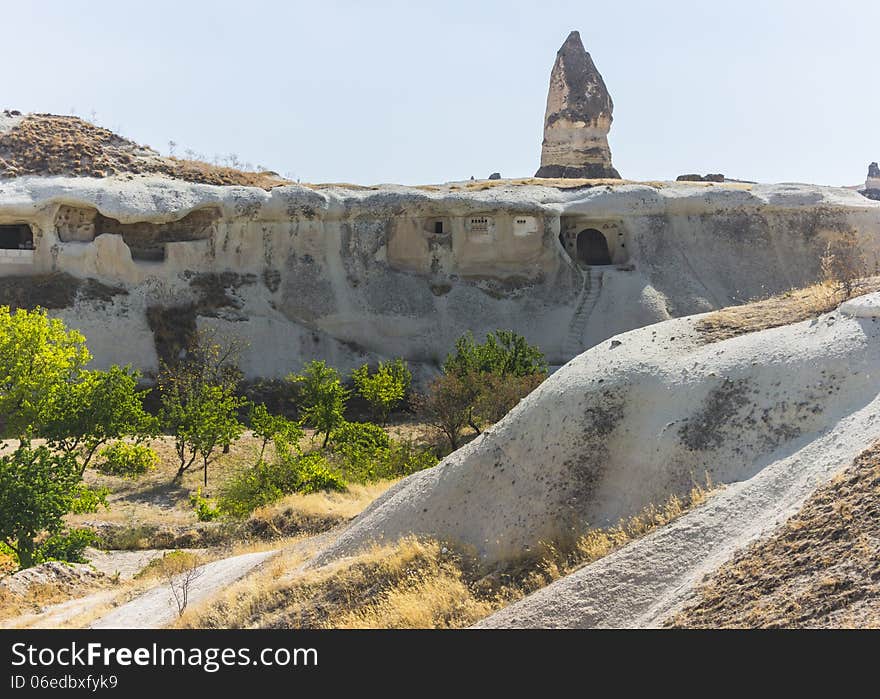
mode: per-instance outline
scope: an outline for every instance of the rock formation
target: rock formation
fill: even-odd
[[[559,50],[551,73],[545,118],[541,165],[535,177],[602,178],[621,178],[612,163],[607,137],[612,122],[613,103],[605,84],[589,53],[585,50],[578,32],[573,30]]]
[[[869,166],[866,182],[866,189],[871,190],[880,190],[880,165],[876,162],[872,162]]]
[[[779,512],[799,503],[822,480],[849,462],[880,435],[877,411],[880,406],[880,327],[873,320],[880,312],[880,294],[872,294],[819,318],[712,342],[699,316],[675,319],[623,334],[587,351],[557,371],[494,426],[432,468],[402,480],[374,502],[338,536],[317,559],[321,564],[371,545],[414,534],[473,548],[487,564],[517,561],[549,545],[565,546],[588,528],[611,526],[672,495],[682,495],[707,477],[714,484],[731,484],[707,509],[713,516],[694,515],[674,550],[694,553],[690,565],[718,554],[734,541],[741,545],[779,518]],[[624,607],[633,603],[629,590],[652,577],[623,566],[613,584],[588,585],[589,592],[603,588]],[[618,604],[587,603],[570,589],[566,598],[592,626]],[[663,573],[672,590],[681,587],[681,559],[668,563]],[[581,625],[581,619],[556,619],[560,625]],[[653,547],[651,565],[665,562]]]
[[[155,176],[90,178],[22,176],[2,180],[0,188],[0,305],[25,303],[28,298],[48,307],[48,289],[59,288],[52,312],[85,334],[97,366],[129,363],[146,372],[155,371],[161,358],[174,356],[194,328],[208,326],[247,342],[241,365],[248,378],[276,378],[298,369],[310,359],[322,359],[344,371],[365,362],[400,356],[429,371],[469,329],[478,337],[498,328],[514,330],[542,348],[551,364],[558,365],[613,335],[662,320],[730,305],[742,299],[810,284],[820,277],[819,261],[829,240],[853,230],[871,268],[880,261],[880,205],[848,189],[811,186],[679,183],[563,189],[523,184],[461,190],[457,184],[424,189],[390,186],[372,189],[286,185],[272,188],[210,186]],[[74,294],[70,276],[86,285]]]

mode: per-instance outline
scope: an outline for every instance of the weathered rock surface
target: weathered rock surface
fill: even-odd
[[[873,162],[869,165],[865,188],[861,193],[865,196],[874,200],[880,200],[880,166],[877,162]]]
[[[0,250],[0,304],[43,305],[85,334],[98,366],[129,363],[147,372],[155,370],[161,352],[173,352],[192,328],[210,326],[250,343],[241,360],[248,377],[282,377],[312,358],[324,359],[343,370],[380,358],[402,356],[418,367],[435,366],[464,331],[479,335],[500,328],[515,330],[540,346],[555,365],[618,333],[666,319],[706,311],[812,282],[820,276],[819,261],[829,239],[854,230],[871,269],[880,261],[880,205],[851,190],[816,186],[677,183],[604,185],[544,180],[444,185],[421,189],[396,186],[361,188],[283,186],[272,189],[206,186],[159,177],[20,177],[0,181],[0,233],[26,225],[33,232],[34,250]],[[605,263],[584,269],[576,241],[590,231],[608,246]]]
[[[406,478],[369,507],[315,561],[320,565],[377,542],[415,534],[473,547],[487,563],[515,561],[546,543],[565,542],[589,527],[610,526],[709,477],[713,483],[727,485],[706,504],[660,530],[580,570],[495,615],[487,626],[654,626],[679,604],[699,578],[732,552],[782,520],[820,484],[880,436],[880,325],[872,318],[852,317],[833,312],[819,318],[704,345],[695,338],[699,317],[673,320],[618,336],[614,350],[609,342],[592,348],[558,371],[490,430],[431,469]]]
[[[535,177],[600,178],[620,178],[617,170],[613,168],[607,137],[613,118],[613,102],[602,77],[584,47],[578,32],[573,30],[559,50],[551,74],[544,125],[541,165]]]

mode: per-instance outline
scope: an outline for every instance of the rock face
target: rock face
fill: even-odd
[[[866,189],[871,190],[880,190],[880,165],[876,162],[872,162],[869,166],[866,182]]]
[[[612,163],[607,137],[612,122],[613,102],[604,82],[589,53],[585,50],[578,32],[573,30],[559,50],[551,73],[545,118],[541,165],[535,177],[602,178],[621,178]]]
[[[541,347],[550,363],[557,366],[613,335],[670,318],[709,310],[814,282],[820,275],[820,260],[829,240],[854,230],[870,268],[880,263],[880,205],[851,190],[815,186],[682,183],[621,185],[565,189],[528,183],[466,186],[455,184],[424,189],[393,186],[363,188],[282,186],[271,189],[209,186],[157,177],[25,177],[0,182],[0,305],[43,306],[85,335],[97,367],[129,363],[145,372],[156,371],[160,359],[174,357],[194,329],[208,327],[246,343],[240,366],[249,379],[284,377],[311,359],[322,359],[342,371],[380,359],[402,357],[427,374],[466,330],[478,337],[498,328],[514,330]],[[33,247],[19,249],[23,234]]]
[[[783,495],[806,474],[819,479],[830,469],[841,467],[880,435],[876,414],[880,384],[880,327],[869,317],[880,303],[877,297],[863,303],[856,318],[848,311],[706,344],[697,317],[675,319],[617,336],[617,345],[607,341],[580,355],[551,376],[498,423],[432,468],[404,479],[375,501],[318,557],[319,565],[372,544],[414,534],[471,547],[489,564],[517,560],[547,544],[564,546],[587,528],[612,526],[673,494],[680,495],[707,476],[714,484],[730,484],[732,496],[756,485],[755,511],[776,510]],[[631,601],[626,589],[647,578],[628,569],[624,580],[606,589],[623,603]],[[717,523],[745,528],[754,522],[732,506]],[[849,423],[847,432],[827,440],[829,430]],[[694,541],[700,556],[710,556],[700,535]],[[823,444],[820,459],[810,449],[812,443]],[[813,489],[802,483],[797,492],[804,496]],[[595,614],[606,608],[596,603]]]

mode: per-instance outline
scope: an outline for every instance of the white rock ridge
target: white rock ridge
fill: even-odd
[[[583,181],[568,190],[561,181],[466,183],[414,188],[389,185],[371,188],[282,186],[271,189],[193,184],[155,176],[90,178],[26,177],[0,180],[0,249],[0,295],[0,303],[39,303],[85,334],[97,367],[129,363],[147,372],[156,370],[159,358],[180,351],[180,336],[205,325],[248,342],[241,365],[249,378],[282,377],[312,359],[324,359],[344,371],[366,361],[400,356],[418,369],[434,367],[468,329],[478,336],[499,328],[514,330],[542,348],[551,364],[559,366],[583,350],[616,334],[673,317],[702,312],[811,283],[820,276],[819,261],[829,240],[853,230],[871,269],[880,262],[880,204],[850,190],[815,186],[672,183],[600,185]],[[43,292],[46,275],[54,283],[61,300]],[[23,236],[32,238],[32,247],[18,248]]]
[[[880,388],[880,325],[871,318],[854,318],[835,312],[813,320],[702,345],[693,318],[676,319],[627,333],[586,351],[555,373],[498,424],[430,470],[411,475],[375,502],[318,558],[321,564],[379,541],[391,541],[411,533],[473,547],[487,563],[513,561],[538,550],[542,543],[565,543],[589,527],[611,526],[672,494],[682,494],[708,476],[714,484],[748,482],[798,452],[877,399]],[[880,436],[875,424],[870,433],[858,430],[859,442],[839,441],[843,456]],[[790,478],[793,471],[784,469],[780,478]]]

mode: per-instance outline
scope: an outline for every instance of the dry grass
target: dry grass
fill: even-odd
[[[880,626],[880,447],[879,443],[861,454],[849,468],[827,485],[817,490],[797,513],[770,536],[741,551],[704,580],[693,602],[667,623],[671,626],[694,628],[863,628]]]
[[[8,132],[0,135],[0,177],[14,177],[28,175],[62,175],[98,177],[126,174],[159,174],[187,181],[215,185],[236,185],[260,187],[266,189],[289,183],[272,172],[248,172],[199,161],[164,157],[152,150],[77,117],[46,114],[32,114],[26,116]]]
[[[833,310],[846,298],[838,286],[831,282],[821,282],[802,289],[794,289],[769,298],[719,310],[698,321],[696,327],[706,343],[716,342],[749,333],[803,321]],[[870,277],[855,282],[851,296],[862,295],[880,290],[880,277]]]
[[[315,570],[291,572],[290,564],[280,559],[269,569],[231,587],[218,598],[188,610],[176,624],[184,628],[458,628],[470,625],[496,610],[605,555],[671,521],[703,502],[711,491],[697,485],[683,498],[672,496],[660,507],[652,506],[612,528],[590,530],[571,546],[545,546],[541,554],[490,570],[482,569],[474,553],[435,541],[407,538]]]
[[[29,586],[26,594],[16,594],[0,586],[0,622],[24,615],[38,613],[48,605],[61,603],[82,596],[86,592],[82,589],[72,589],[66,586],[55,584],[37,584]]]

